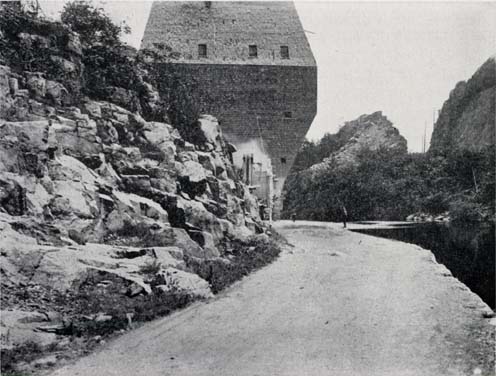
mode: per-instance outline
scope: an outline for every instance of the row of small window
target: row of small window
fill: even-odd
[[[200,58],[206,58],[207,56],[207,45],[205,44],[199,44],[198,47],[198,54]],[[289,47],[287,46],[280,46],[280,55],[281,59],[289,59]],[[258,56],[258,50],[257,45],[249,45],[249,57],[252,58],[257,58]]]

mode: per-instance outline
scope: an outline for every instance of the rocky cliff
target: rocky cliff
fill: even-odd
[[[370,114],[365,114],[354,120],[345,123],[340,129],[336,135],[336,139],[339,140],[339,149],[326,158],[320,163],[311,166],[311,170],[317,171],[325,168],[330,165],[339,166],[344,166],[355,163],[359,154],[363,151],[373,151],[382,149],[403,154],[407,153],[407,141],[399,132],[381,111]]]
[[[64,38],[49,38],[50,30],[12,35],[12,43],[37,45],[59,69],[53,75],[43,63],[34,71],[10,62],[19,58],[4,55],[0,71],[0,266],[2,290],[2,363],[11,363],[15,348],[34,343],[37,349],[67,347],[67,339],[61,342],[60,335],[82,333],[89,327],[127,328],[133,320],[149,319],[165,313],[194,299],[205,298],[264,262],[268,255],[257,256],[268,240],[263,223],[259,220],[257,201],[240,181],[232,161],[233,147],[224,141],[217,119],[203,114],[190,128],[191,144],[169,123],[144,120],[138,106],[126,106],[118,87],[108,102],[81,96],[82,72],[87,69],[81,61],[82,52],[78,35],[57,26]],[[150,108],[157,103],[153,86],[148,83],[138,99]],[[241,263],[250,260],[250,266]]]
[[[321,161],[290,175],[285,185],[283,215],[287,218],[295,215],[300,219],[335,221],[342,219],[342,204],[348,208],[349,216],[356,219],[379,218],[390,215],[391,209],[383,210],[378,203],[382,200],[387,192],[392,191],[391,187],[386,187],[386,177],[381,175],[386,171],[378,170],[378,160],[386,162],[407,155],[407,143],[405,139],[386,117],[380,112],[363,115],[356,119],[345,123],[336,135],[326,135],[320,142],[300,151],[300,153],[315,153],[322,156],[324,150],[329,154]],[[302,155],[300,160],[315,160],[313,155]]]
[[[493,56],[483,64],[469,80],[459,82],[451,92],[448,99],[443,106],[434,127],[429,152],[444,152],[459,148],[464,149],[477,150],[495,143],[496,111],[496,62]]]

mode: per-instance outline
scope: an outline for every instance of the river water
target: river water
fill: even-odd
[[[459,224],[449,223],[420,223],[389,225],[382,228],[376,221],[372,227],[364,226],[354,230],[352,225],[352,231],[402,241],[415,244],[432,251],[438,262],[443,264],[451,271],[453,275],[470,288],[473,292],[477,294],[493,309],[495,308],[495,252],[495,224],[481,224],[463,223]]]

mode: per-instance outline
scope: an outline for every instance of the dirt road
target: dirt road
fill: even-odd
[[[249,375],[253,376],[386,375],[494,375],[494,328],[482,315],[485,304],[432,259],[431,253],[413,245],[358,234],[343,230],[338,225],[295,222],[280,222],[275,225],[295,246],[272,264],[250,276],[209,302],[197,304],[166,318],[148,324],[115,340],[100,351],[56,372],[57,376],[91,375],[116,376],[214,375],[219,376]]]

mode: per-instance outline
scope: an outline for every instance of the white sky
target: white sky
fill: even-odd
[[[427,124],[427,136],[431,135],[434,110],[440,109],[457,82],[468,79],[483,62],[496,53],[496,2],[361,2],[297,1],[296,6],[305,30],[311,31],[307,35],[318,65],[318,113],[307,135],[311,139],[319,139],[325,132],[335,133],[344,121],[352,120],[362,114],[382,110],[407,140],[410,151],[421,151],[424,128]],[[139,47],[151,5],[150,1],[101,1],[95,3],[101,5],[115,21],[125,20],[132,29],[132,34],[126,37],[126,41],[135,47]],[[55,16],[62,9],[64,1],[39,1],[47,16]]]

